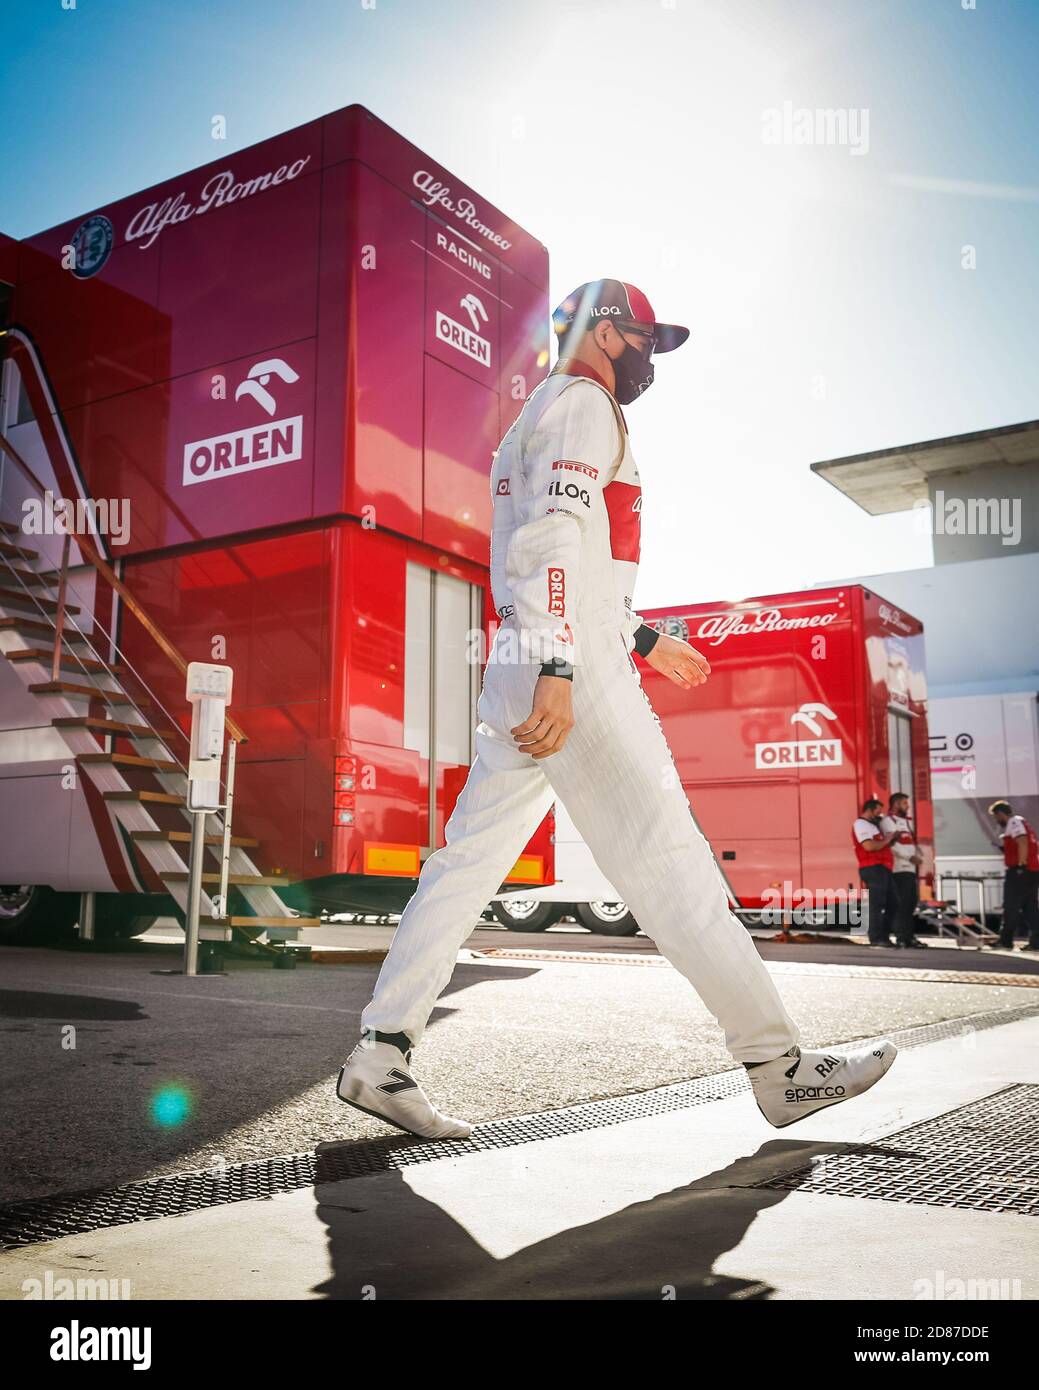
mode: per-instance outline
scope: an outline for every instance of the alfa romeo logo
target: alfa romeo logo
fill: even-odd
[[[101,269],[109,257],[114,241],[114,228],[109,219],[102,215],[94,215],[79,225],[71,240],[75,255],[74,275],[78,278],[88,278]]]

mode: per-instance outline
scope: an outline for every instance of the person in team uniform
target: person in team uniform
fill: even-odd
[[[1019,925],[1027,930],[1026,950],[1039,950],[1039,843],[1034,829],[1020,814],[1016,814],[1008,801],[1000,800],[990,806],[989,811],[999,826],[1005,865],[1003,911],[1003,919],[999,945],[1012,950]]]
[[[868,938],[870,947],[892,947],[891,930],[897,915],[898,906],[893,871],[893,856],[891,846],[897,832],[885,833],[880,826],[883,808],[881,800],[872,797],[864,803],[860,815],[854,822],[852,836],[861,880],[867,892],[868,906]]]
[[[895,1058],[895,1045],[883,1039],[838,1055],[800,1048],[797,1031],[749,934],[733,915],[714,856],[695,823],[658,719],[643,692],[632,651],[689,696],[709,678],[709,662],[689,644],[643,624],[632,604],[640,550],[642,487],[622,409],[654,383],[654,355],[681,347],[689,330],[658,321],[646,296],[634,286],[607,278],[582,285],[553,314],[560,359],[528,397],[491,463],[491,589],[499,622],[479,702],[475,760],[445,830],[445,845],[426,859],[415,894],[404,911],[362,1020],[362,1038],[341,1070],[336,1093],[345,1103],[423,1137],[465,1139],[471,1125],[438,1111],[411,1071],[411,1058],[472,926],[557,796],[595,858],[658,948],[691,983],[722,1026],[730,1054],[747,1068],[752,1096],[769,1122],[779,1128],[862,1093],[882,1078]]]
[[[903,792],[894,792],[889,799],[888,812],[880,821],[880,828],[885,836],[891,836],[892,871],[897,905],[894,922],[896,946],[903,948],[925,948],[927,944],[914,936],[914,915],[919,900],[918,869],[921,858],[909,812],[909,797]]]

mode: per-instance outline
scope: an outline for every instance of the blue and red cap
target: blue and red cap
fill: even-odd
[[[620,327],[652,335],[653,351],[660,353],[671,351],[681,346],[689,336],[689,328],[658,322],[651,304],[645,294],[633,285],[613,279],[601,279],[582,285],[566,297],[552,314],[554,330],[559,338],[575,326],[586,331],[604,318]]]

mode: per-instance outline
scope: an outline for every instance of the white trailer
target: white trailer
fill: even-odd
[[[609,935],[634,935],[638,926],[619,894],[599,868],[561,802],[555,802],[555,882],[550,885],[525,888],[499,896],[490,904],[495,917],[512,931],[542,931],[570,915],[592,932]]]
[[[1029,691],[932,698],[929,704],[930,754],[935,830],[937,892],[940,897],[955,900],[968,912],[998,914],[1002,904],[1003,860],[995,825],[986,809],[996,799],[1005,798],[1035,826],[1039,821],[1039,692]]]

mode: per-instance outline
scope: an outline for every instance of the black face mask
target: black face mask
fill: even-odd
[[[619,358],[612,360],[615,377],[615,397],[620,405],[630,404],[652,385],[654,380],[654,367],[652,362],[630,343],[625,342],[625,349]]]

